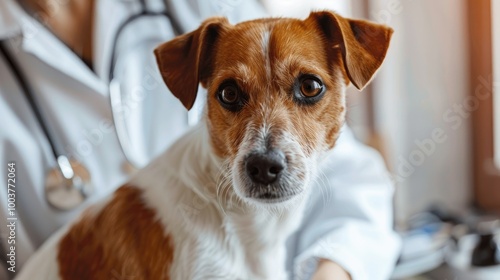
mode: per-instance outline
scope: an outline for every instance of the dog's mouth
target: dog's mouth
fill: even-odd
[[[248,200],[262,204],[278,204],[290,200],[302,191],[304,182],[297,177],[299,171],[292,171],[295,169],[293,163],[285,159],[285,155],[277,156],[275,151],[270,157],[268,154],[260,155],[255,159],[255,153],[252,153],[243,160],[241,166],[238,176],[242,192],[239,193]]]
[[[237,194],[246,201],[261,204],[278,204],[292,200],[303,192],[306,182],[295,178],[297,174],[292,174],[286,173],[281,175],[278,180],[270,184],[264,184],[252,181],[245,175],[242,176],[237,174],[235,179],[235,189]]]
[[[293,141],[293,137],[276,133],[272,134],[264,132],[245,137],[246,140],[240,150],[233,164],[232,172],[234,189],[236,193],[242,200],[252,204],[268,205],[284,203],[288,201],[292,201],[302,193],[306,187],[308,182],[309,169],[307,163],[307,159],[302,152],[301,147],[297,142]],[[253,133],[257,130],[249,130]]]
[[[255,200],[255,201],[266,204],[276,204],[287,201],[291,199],[297,195],[295,194],[279,194],[268,192],[266,192],[251,198]]]

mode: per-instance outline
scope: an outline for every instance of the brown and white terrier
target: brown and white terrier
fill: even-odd
[[[28,262],[17,279],[27,280],[38,279],[113,279],[117,277],[132,279],[286,279],[285,262],[285,240],[299,227],[304,206],[316,176],[317,165],[334,146],[344,121],[345,110],[345,88],[350,82],[360,90],[366,85],[380,66],[387,52],[392,32],[388,27],[360,20],[348,19],[329,11],[311,12],[305,20],[286,18],[259,19],[232,25],[224,18],[209,18],[196,30],[161,45],[154,52],[166,85],[188,110],[193,106],[200,82],[207,90],[207,100],[204,119],[163,154],[143,169],[105,201],[88,209],[80,218],[57,233]]]

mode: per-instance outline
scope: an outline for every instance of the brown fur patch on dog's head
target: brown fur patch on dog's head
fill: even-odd
[[[305,20],[281,18],[250,21],[235,25],[230,25],[225,18],[213,18],[206,21],[196,30],[162,45],[155,51],[160,69],[166,83],[172,92],[189,110],[194,102],[199,82],[208,87],[208,118],[216,152],[223,157],[234,155],[243,139],[249,119],[257,125],[266,117],[273,118],[275,125],[291,131],[296,131],[301,143],[311,151],[317,148],[323,140],[329,148],[333,145],[343,121],[344,109],[343,93],[344,87],[349,80],[361,90],[369,81],[381,64],[386,54],[392,32],[390,28],[365,21],[346,19],[333,12],[314,12]],[[326,88],[327,92],[322,100],[312,106],[300,106],[293,100],[291,91],[295,81],[300,74],[313,74],[321,78]],[[233,79],[249,99],[244,109],[236,113],[227,110],[218,104],[217,95],[221,83]],[[263,108],[269,108],[269,116],[259,112]]]
[[[347,19],[329,11],[311,13],[306,20],[282,18],[254,20],[231,26],[225,18],[213,18],[203,23],[197,30],[177,38],[158,47],[155,52],[160,70],[165,82],[174,95],[189,109],[193,106],[199,82],[207,89],[207,122],[213,149],[218,156],[241,166],[232,169],[241,178],[247,156],[256,152],[264,154],[271,150],[280,150],[286,159],[288,175],[281,176],[289,181],[278,188],[286,188],[290,185],[305,184],[311,159],[319,158],[322,153],[333,147],[344,122],[345,110],[345,88],[350,82],[360,90],[367,84],[380,66],[387,52],[392,32],[388,27],[364,21]],[[316,95],[308,95],[308,91],[318,92]]]

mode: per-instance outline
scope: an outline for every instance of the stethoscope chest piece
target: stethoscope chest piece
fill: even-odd
[[[53,207],[59,210],[71,210],[82,204],[89,195],[93,192],[93,188],[90,182],[90,174],[84,166],[75,160],[70,160],[63,156],[57,158],[58,167],[53,168],[47,173],[45,184],[45,191],[47,202]]]

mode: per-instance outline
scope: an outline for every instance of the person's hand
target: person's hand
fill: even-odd
[[[334,262],[327,260],[323,259],[319,261],[317,270],[316,271],[312,278],[312,280],[351,280],[351,278],[349,274],[340,266]]]

